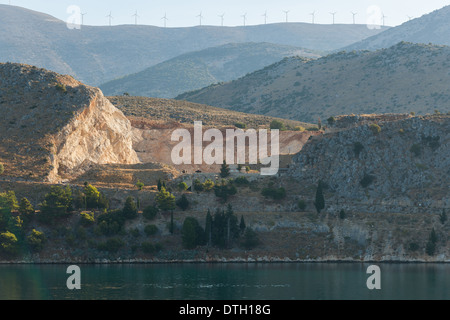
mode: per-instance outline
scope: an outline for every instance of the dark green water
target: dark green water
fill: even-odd
[[[73,291],[67,289],[66,282],[69,275],[65,273],[68,266],[60,265],[0,265],[0,299],[53,300],[71,299],[98,300],[172,300],[300,300],[341,299],[345,300],[388,299],[450,300],[450,264],[379,264],[381,271],[381,290],[369,290],[365,284],[369,276],[366,271],[369,264],[178,264],[174,265],[158,264],[156,265],[81,265],[81,290]]]

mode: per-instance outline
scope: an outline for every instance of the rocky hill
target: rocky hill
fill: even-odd
[[[318,127],[316,125],[297,121],[260,115],[248,114],[236,111],[213,107],[206,105],[171,99],[165,99],[129,96],[108,96],[108,98],[114,106],[121,110],[127,117],[133,118],[137,124],[140,118],[144,118],[145,122],[153,122],[155,127],[167,127],[168,124],[179,123],[187,125],[193,125],[195,121],[202,121],[203,125],[209,127],[232,127],[242,125],[248,128],[258,129],[259,128],[269,128],[272,121],[277,120],[283,123],[286,128],[293,130],[299,127],[306,129]]]
[[[446,6],[441,9],[404,23],[402,25],[395,27],[373,36],[345,47],[342,50],[350,51],[355,50],[375,50],[390,47],[401,41],[405,41],[415,43],[429,43],[441,45],[450,45],[450,26],[449,22],[450,18],[450,6]]]
[[[370,212],[440,213],[443,208],[450,208],[449,188],[450,170],[450,115],[433,115],[416,117],[406,116],[394,121],[392,117],[352,116],[345,119],[349,125],[347,129],[341,127],[324,135],[315,137],[294,158],[289,176],[302,182],[306,190],[317,187],[319,181],[323,181],[327,194],[326,198],[331,211],[343,208],[353,211]]]
[[[448,113],[450,96],[448,92],[450,57],[450,47],[444,46],[414,44],[402,42],[389,48],[375,51],[341,52],[314,60],[297,57],[288,58],[237,80],[222,84],[213,85],[203,89],[179,95],[177,99],[206,104],[249,113],[260,114],[316,123],[318,118],[327,119],[332,116],[343,114],[380,113],[404,113],[415,112],[419,114],[433,113],[437,110]]]
[[[361,40],[385,30],[370,30],[364,25],[324,25],[301,23],[286,23],[239,27],[224,27],[208,26],[184,28],[162,28],[153,26],[125,25],[109,27],[84,26],[80,29],[68,29],[66,23],[51,16],[19,7],[0,4],[0,62],[13,62],[30,64],[64,74],[69,74],[86,84],[96,86],[119,77],[138,72],[157,64],[183,54],[229,43],[260,42],[288,45],[322,51],[334,50]]]
[[[100,87],[106,95],[120,95],[126,92],[134,96],[141,96],[161,98],[172,98],[184,92],[199,89],[215,83],[233,80],[290,56],[319,57],[319,53],[307,49],[303,49],[290,46],[278,45],[267,43],[237,43],[224,45],[182,55],[146,69],[140,72],[102,84]]]
[[[55,182],[82,174],[92,164],[104,164],[111,163],[132,164],[140,162],[132,146],[131,124],[128,119],[106,99],[98,88],[86,86],[69,76],[66,76],[28,65],[7,63],[0,65],[0,162],[4,164],[5,170],[4,176],[11,178],[25,178],[30,180]]]

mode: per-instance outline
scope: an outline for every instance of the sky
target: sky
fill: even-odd
[[[374,17],[382,23],[380,15],[384,15],[384,25],[389,26],[397,26],[413,18],[419,17],[450,4],[450,0],[394,0],[349,0],[343,1],[327,0],[216,0],[103,0],[16,0],[2,1],[0,3],[18,6],[49,14],[64,21],[68,20],[83,13],[83,21],[85,25],[109,25],[110,19],[106,16],[112,13],[111,25],[136,24],[135,12],[138,14],[137,23],[146,25],[165,26],[162,17],[167,16],[166,27],[183,27],[198,26],[200,22],[200,12],[202,16],[201,24],[221,26],[222,22],[220,15],[224,14],[223,21],[223,26],[243,26],[245,14],[245,25],[256,25],[265,23],[264,13],[267,13],[267,23],[286,22],[304,22],[311,23],[314,16],[314,23],[321,24],[330,24],[334,21],[331,12],[335,12],[335,23],[341,23],[346,24],[353,23],[353,16],[351,12],[355,13],[355,23],[360,24],[370,23]]]

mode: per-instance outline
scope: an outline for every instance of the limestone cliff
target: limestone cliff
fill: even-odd
[[[0,110],[2,114],[0,133],[0,160],[5,165],[5,175],[19,179],[30,179],[40,181],[58,182],[65,179],[70,179],[81,174],[92,164],[134,164],[140,162],[132,146],[132,133],[130,121],[105,98],[99,89],[83,85],[71,77],[58,74],[26,65],[8,63],[0,65]]]

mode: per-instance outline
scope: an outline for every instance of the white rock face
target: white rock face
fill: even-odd
[[[72,176],[82,174],[92,163],[101,164],[135,164],[140,162],[133,148],[132,143],[133,138],[131,124],[121,111],[116,108],[105,98],[100,90],[95,88],[91,97],[89,105],[77,112],[75,116],[55,137],[55,152],[52,160],[54,169],[50,173],[47,179],[51,182],[55,182],[68,175]]]

